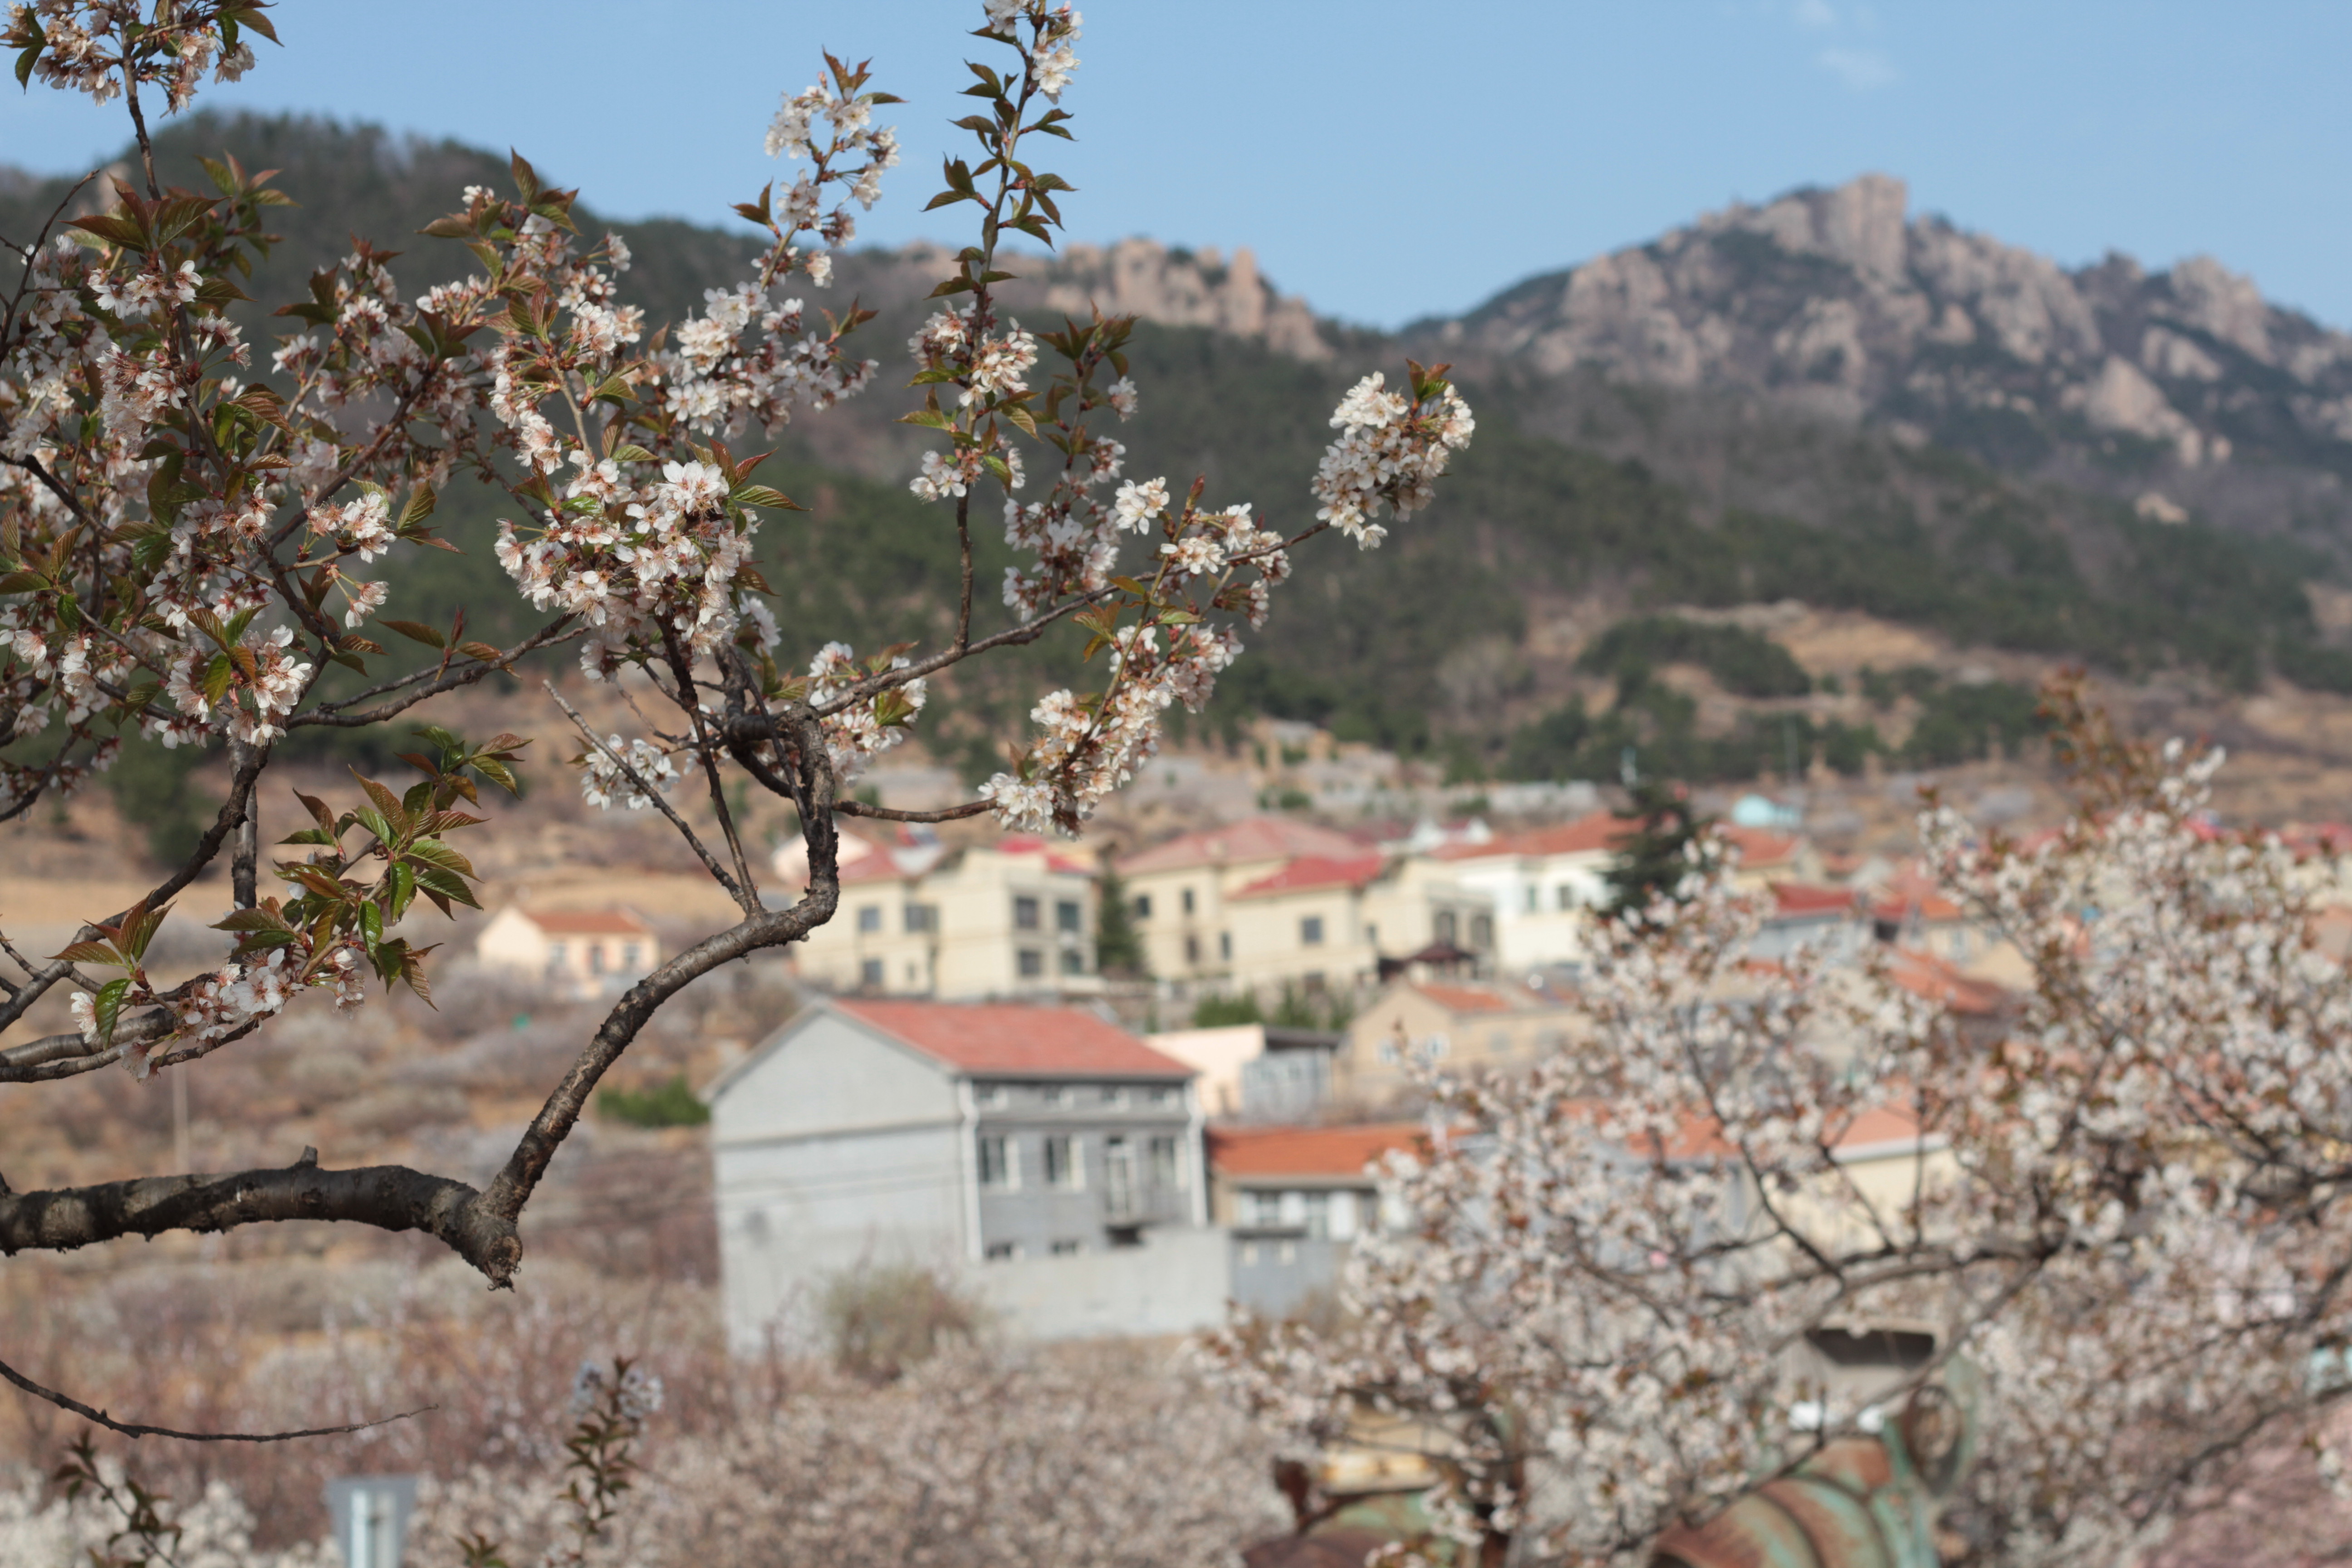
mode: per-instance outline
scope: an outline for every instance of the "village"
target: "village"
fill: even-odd
[[[708,1109],[711,1185],[730,1342],[740,1348],[816,1331],[809,1316],[833,1282],[866,1271],[912,1268],[966,1284],[1011,1335],[1043,1340],[1182,1334],[1214,1326],[1235,1306],[1273,1320],[1331,1310],[1351,1243],[1403,1221],[1380,1196],[1385,1160],[1426,1146],[1433,1080],[1513,1073],[1591,1049],[1594,1030],[1579,989],[1633,823],[1591,785],[1521,786],[1505,827],[1476,815],[1381,816],[1366,806],[1460,804],[1465,792],[1403,788],[1393,758],[1340,748],[1309,726],[1261,723],[1255,755],[1292,753],[1270,770],[1181,754],[1158,771],[1193,817],[1230,809],[1230,819],[1179,828],[1147,800],[1125,820],[1157,824],[1133,848],[894,825],[850,826],[842,832],[841,911],[788,957],[802,1009],[767,1038],[728,1042],[692,1089]],[[1869,968],[1996,1038],[2032,972],[2012,943],[1949,900],[1912,856],[1822,847],[1794,806],[1753,791],[1729,798],[1710,830],[1761,916],[1748,960],[1768,967],[1802,950],[1837,973]],[[656,924],[621,903],[559,909],[515,903],[492,917],[475,945],[483,967],[583,999],[615,996],[664,958]],[[1852,1128],[1837,1152],[1855,1180],[1900,1182],[1939,1142],[1893,1105]],[[2327,914],[2321,940],[2338,955],[2352,946],[2351,828],[2315,825],[2288,831]],[[796,897],[807,869],[798,839],[774,853],[775,899]],[[909,768],[875,774],[897,802],[921,803],[935,776]],[[1320,783],[1319,812],[1262,810],[1304,776]]]

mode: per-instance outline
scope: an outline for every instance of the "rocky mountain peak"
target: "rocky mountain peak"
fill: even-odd
[[[1659,237],[1518,285],[1459,320],[1423,323],[1465,360],[1482,356],[1554,375],[1583,369],[1637,383],[1755,394],[1806,412],[1970,451],[2006,468],[2045,472],[2124,495],[2158,483],[2210,507],[2246,487],[2214,476],[2244,458],[2303,472],[2303,490],[2323,489],[2340,510],[2340,476],[2352,476],[2352,337],[2267,301],[2252,280],[2203,256],[2153,274],[2124,256],[2076,269],[1933,216],[1912,216],[1900,179],[1874,173],[1833,188],[1798,190],[1759,205],[1736,205]]]

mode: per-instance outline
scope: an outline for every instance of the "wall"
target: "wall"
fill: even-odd
[[[729,1332],[738,1349],[755,1348],[767,1324],[781,1312],[806,1315],[814,1289],[825,1275],[866,1262],[952,1268],[972,1253],[964,1197],[964,1115],[953,1081],[938,1067],[827,1009],[804,1014],[718,1085],[712,1101],[711,1144]]]
[[[1230,1234],[1221,1228],[1147,1229],[1142,1245],[1071,1256],[978,1265],[971,1279],[1012,1334],[1039,1340],[1191,1333],[1223,1323],[1233,1289],[1233,1253]]]

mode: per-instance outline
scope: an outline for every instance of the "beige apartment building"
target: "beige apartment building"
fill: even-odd
[[[844,834],[841,902],[836,917],[793,949],[800,974],[814,984],[841,994],[951,999],[1097,994],[1102,989],[1095,954],[1097,896],[1094,868],[1030,837],[1010,836],[992,845],[950,848],[932,841],[877,842]]]
[[[1385,1106],[1412,1098],[1415,1089],[1410,1064],[1417,1058],[1456,1072],[1521,1069],[1546,1057],[1574,1049],[1590,1037],[1590,1022],[1570,994],[1508,981],[1450,983],[1400,980],[1354,1019],[1344,1035],[1331,1069],[1334,1100],[1359,1109]]]
[[[1249,993],[1270,999],[1287,986],[1312,991],[1345,992],[1378,982],[1383,959],[1400,962],[1438,947],[1475,955],[1491,951],[1494,941],[1493,900],[1464,886],[1443,863],[1416,856],[1393,860],[1337,831],[1277,817],[1261,817],[1185,835],[1123,859],[1118,867],[1152,972],[1175,997]]]

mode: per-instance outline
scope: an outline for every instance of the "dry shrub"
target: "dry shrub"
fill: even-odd
[[[949,1345],[971,1343],[983,1320],[980,1303],[930,1269],[918,1265],[863,1265],[830,1276],[818,1290],[817,1315],[835,1366],[849,1375],[872,1382],[892,1382]]]

